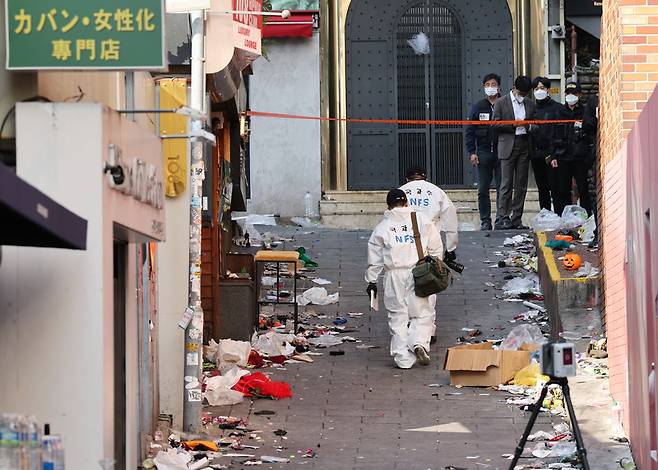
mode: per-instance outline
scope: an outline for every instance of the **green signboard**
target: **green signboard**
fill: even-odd
[[[161,69],[166,68],[164,32],[164,0],[5,0],[7,59],[7,69]]]

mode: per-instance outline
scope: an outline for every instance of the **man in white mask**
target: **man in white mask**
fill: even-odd
[[[530,143],[529,125],[518,124],[514,125],[500,125],[495,127],[498,133],[498,157],[501,162],[501,181],[498,204],[498,212],[499,222],[495,225],[495,229],[528,229],[523,225],[522,220],[528,180]],[[510,93],[497,100],[494,106],[494,120],[501,121],[516,121],[533,120],[536,107],[534,102],[527,98],[531,90],[532,81],[528,76],[518,76]]]
[[[408,206],[406,194],[401,189],[392,189],[387,196],[387,210],[382,221],[377,225],[368,242],[368,268],[366,272],[365,279],[368,284],[366,291],[368,295],[377,294],[377,283],[379,275],[384,271],[384,305],[388,313],[389,328],[392,336],[390,351],[398,368],[409,369],[417,362],[422,365],[429,365],[430,361],[429,352],[430,338],[434,329],[435,311],[428,298],[422,298],[415,295],[414,282],[412,271],[418,260],[411,215],[416,210]],[[432,221],[417,212],[418,227],[424,254],[440,258],[443,253],[443,246],[440,235]]]
[[[478,188],[478,206],[481,224],[480,230],[492,230],[490,188],[493,180],[498,195],[500,184],[500,163],[498,159],[497,138],[494,126],[486,125],[467,125],[465,131],[465,142],[471,163],[475,168],[477,174]],[[499,93],[501,81],[501,77],[493,72],[484,76],[482,83],[485,98],[474,104],[469,115],[469,121],[492,121],[495,101],[500,97]]]

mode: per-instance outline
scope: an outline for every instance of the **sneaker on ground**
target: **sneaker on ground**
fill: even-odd
[[[430,358],[427,351],[422,346],[418,346],[413,349],[415,353],[419,364],[423,366],[426,366],[430,364]]]

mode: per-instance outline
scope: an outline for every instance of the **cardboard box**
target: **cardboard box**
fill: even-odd
[[[515,373],[530,364],[531,352],[537,349],[537,345],[524,345],[520,351],[511,351],[493,350],[493,343],[483,343],[462,345],[448,349],[443,369],[450,371],[451,385],[474,386],[490,387],[506,383],[514,378]]]

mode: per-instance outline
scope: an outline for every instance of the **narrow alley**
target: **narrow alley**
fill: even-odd
[[[443,368],[446,349],[457,344],[457,339],[466,335],[462,328],[476,328],[482,332],[481,340],[504,338],[513,326],[510,320],[526,309],[521,304],[494,299],[498,292],[484,283],[503,285],[505,276],[520,270],[491,268],[492,251],[503,250],[502,243],[508,232],[462,232],[458,260],[467,266],[462,276],[457,276],[453,286],[439,296],[437,320],[437,343],[432,346],[430,366],[402,370],[394,368],[388,351],[389,335],[385,311],[369,312],[363,277],[366,265],[365,256],[369,231],[298,230],[281,233],[286,237],[294,236],[294,242],[285,243],[284,250],[303,246],[320,265],[313,274],[332,281],[326,288],[329,293],[340,292],[339,303],[327,306],[308,306],[306,310],[325,320],[310,317],[311,323],[330,324],[335,317],[348,317],[345,333],[361,341],[324,349],[313,349],[322,353],[313,364],[288,364],[272,373],[272,379],[290,382],[294,398],[275,401],[261,399],[233,406],[206,408],[215,416],[230,416],[246,419],[248,429],[263,431],[257,442],[246,439],[242,443],[258,446],[258,450],[245,452],[260,455],[274,455],[292,460],[290,465],[303,465],[320,469],[506,469],[510,465],[505,455],[513,453],[529,416],[516,406],[506,404],[508,393],[486,388],[449,387],[449,375]],[[628,453],[627,445],[615,445],[605,437],[589,435],[590,428],[607,427],[607,423],[589,415],[582,425],[592,467],[597,469],[620,468],[616,460]],[[553,425],[563,422],[560,417],[542,413],[535,430],[553,431]],[[579,414],[586,407],[580,403],[591,402],[601,381],[587,387],[587,396],[574,396]],[[229,468],[239,468],[250,458],[235,458]],[[273,434],[277,430],[287,431],[283,438]],[[347,313],[364,313],[359,317],[349,317]],[[529,465],[532,460],[522,459],[521,464]],[[532,449],[536,443],[529,442],[527,448]],[[316,458],[303,458],[304,453]]]

